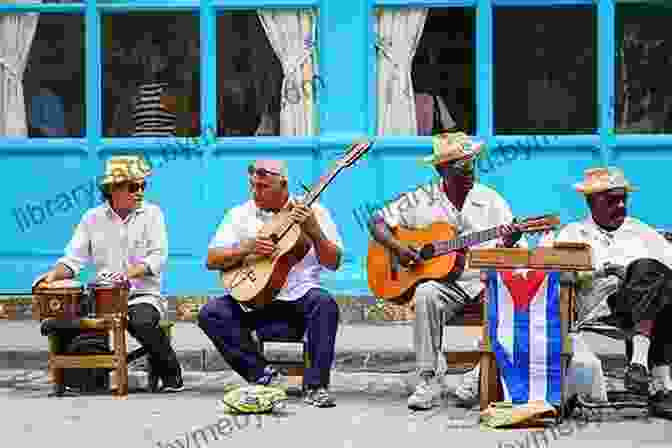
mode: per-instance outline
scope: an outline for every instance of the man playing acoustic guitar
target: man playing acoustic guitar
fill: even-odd
[[[269,385],[278,373],[266,363],[251,340],[251,331],[255,330],[259,337],[301,337],[307,332],[308,348],[311,364],[305,371],[304,382],[307,403],[319,407],[330,407],[335,405],[328,392],[331,368],[335,354],[335,340],[339,317],[338,307],[332,296],[320,286],[320,274],[323,268],[337,270],[341,261],[343,243],[327,209],[316,203],[309,208],[288,194],[288,176],[285,161],[259,160],[248,168],[252,199],[228,211],[209,247],[207,263],[208,270],[226,270],[240,263],[243,258],[251,254],[271,256],[278,246],[269,238],[258,237],[258,230],[283,208],[291,208],[290,219],[297,224],[312,242],[312,246],[306,256],[290,270],[286,283],[271,303],[258,309],[251,309],[235,300],[230,294],[209,301],[199,312],[199,325],[232,368],[250,383]]]
[[[455,226],[458,236],[505,224],[505,233],[511,236],[483,243],[477,247],[492,247],[496,244],[507,247],[514,247],[522,235],[508,226],[513,220],[511,209],[504,199],[493,190],[474,181],[474,159],[482,148],[482,143],[475,144],[463,133],[440,134],[434,138],[434,155],[423,160],[433,165],[442,179],[442,183],[434,183],[428,188],[406,194],[373,216],[369,223],[375,239],[398,257],[400,264],[407,266],[411,263],[421,263],[422,259],[417,249],[408,247],[393,236],[392,231],[400,226],[409,229],[419,229],[438,222],[444,222]],[[440,394],[440,386],[437,375],[437,364],[442,342],[443,326],[461,311],[465,304],[476,301],[483,289],[479,271],[466,270],[454,281],[426,281],[418,284],[413,294],[416,317],[414,324],[414,343],[418,370],[420,374],[420,383],[408,401],[409,408],[423,410],[429,409],[436,405]],[[471,403],[478,397],[479,367],[466,374],[456,392],[463,404]],[[464,251],[458,253],[457,266],[464,266]]]

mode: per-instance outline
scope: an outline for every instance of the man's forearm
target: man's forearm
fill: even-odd
[[[331,270],[337,270],[340,265],[341,259],[341,251],[339,247],[328,239],[322,230],[318,228],[314,235],[308,235],[311,239],[313,243],[319,263],[323,266]]]
[[[250,251],[242,246],[239,246],[234,248],[221,248],[209,249],[206,264],[207,270],[226,270],[240,263],[246,256],[250,254]]]

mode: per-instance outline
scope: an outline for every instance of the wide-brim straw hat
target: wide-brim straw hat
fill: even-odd
[[[107,160],[106,165],[105,173],[99,181],[100,185],[116,184],[128,181],[140,181],[151,175],[151,169],[143,157],[139,156],[114,156]]]
[[[467,160],[475,158],[484,147],[484,142],[473,141],[469,136],[462,132],[455,132],[451,133],[445,133],[439,134],[433,137],[433,155],[421,159],[421,162],[428,164],[436,165],[448,162],[463,160]]]
[[[583,182],[573,184],[574,189],[578,192],[585,194],[589,194],[596,193],[618,188],[622,188],[629,192],[640,190],[631,184],[625,177],[622,169],[614,167],[602,167],[585,170]]]

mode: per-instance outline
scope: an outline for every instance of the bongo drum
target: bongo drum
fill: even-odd
[[[127,282],[95,282],[88,285],[89,290],[95,304],[95,313],[97,317],[114,315],[127,317],[128,313],[128,301],[130,286]]]
[[[80,317],[81,304],[84,296],[84,289],[80,282],[69,280],[52,282],[48,287],[37,287],[32,291],[39,302],[40,318],[43,319],[49,318],[64,319],[76,319]]]

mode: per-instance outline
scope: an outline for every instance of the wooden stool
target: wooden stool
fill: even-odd
[[[567,272],[593,271],[590,245],[569,243],[557,243],[552,247],[539,247],[533,250],[509,248],[493,249],[473,249],[468,254],[468,267],[476,269],[492,269],[501,270],[524,269]],[[562,341],[561,364],[562,388],[559,420],[564,419],[566,410],[564,385],[566,373],[573,354],[572,342],[569,333],[574,317],[576,291],[574,282],[561,280],[560,289],[560,302],[561,336]],[[483,344],[481,354],[480,393],[480,406],[483,411],[490,403],[503,399],[503,395],[495,358],[490,339],[487,319],[483,319]],[[484,300],[482,311],[487,305]]]
[[[54,385],[54,395],[61,396],[65,393],[64,368],[114,368],[119,385],[115,394],[120,397],[126,397],[128,392],[127,346],[125,336],[127,328],[127,318],[123,316],[107,316],[102,318],[89,318],[79,320],[79,330],[84,331],[90,331],[111,332],[113,339],[112,344],[112,352],[108,354],[73,354],[63,353],[64,348],[58,335],[49,336],[49,354],[48,365],[51,372]]]
[[[253,331],[253,337],[257,342],[259,351],[264,359],[269,363],[278,366],[283,366],[287,367],[288,377],[288,385],[299,388],[303,391],[303,377],[305,369],[310,366],[310,361],[305,338],[277,338],[279,337],[260,339]],[[289,344],[300,347],[302,356],[302,361],[273,360],[268,358],[265,349],[267,343],[280,344]]]

